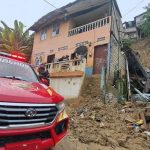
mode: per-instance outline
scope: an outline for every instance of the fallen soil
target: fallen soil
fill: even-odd
[[[131,108],[126,112],[122,105],[117,103],[117,101],[113,95],[109,96],[109,100],[108,98],[105,105],[103,102],[103,98],[99,94],[99,78],[95,76],[91,78],[86,78],[84,85],[82,89],[81,95],[79,99],[73,100],[68,102],[67,110],[70,116],[70,129],[67,138],[63,140],[63,142],[59,144],[56,148],[56,150],[150,150],[150,137],[146,135],[142,132],[137,132],[128,129],[126,123],[124,119],[134,112],[135,108]]]
[[[150,69],[150,60],[149,62],[150,56],[150,38],[148,39],[144,39],[136,41],[131,45],[131,48],[135,50],[135,52],[138,52],[140,61],[144,67]]]

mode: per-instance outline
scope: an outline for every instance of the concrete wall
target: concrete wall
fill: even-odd
[[[78,97],[80,94],[81,87],[83,83],[84,77],[84,76],[82,77],[74,77],[70,78],[72,77],[64,78],[51,78],[50,81],[50,86],[57,92],[63,96],[64,96],[65,99],[69,99],[78,98]]]
[[[111,36],[110,45],[110,68],[108,69],[110,77],[110,79],[113,79],[114,78],[114,74],[115,70],[120,70],[121,74],[124,75],[125,73],[125,60],[124,56],[121,51],[121,40],[123,35],[122,35],[120,31],[123,31],[123,27],[121,17],[117,11],[114,5],[113,4],[112,15],[112,24],[111,29],[113,33]]]
[[[60,94],[66,98],[64,99],[70,99],[77,98],[79,96],[80,92],[83,82],[85,74],[86,59],[85,59],[78,61],[77,65],[72,65],[75,63],[72,61],[67,61],[63,63],[69,65],[69,70],[63,70],[58,68],[60,68],[62,68],[58,66],[57,68],[56,64],[54,64],[58,70],[52,67],[48,67],[48,71],[50,72],[50,86],[56,91]],[[60,62],[58,65],[62,65]],[[48,63],[47,65],[49,65]],[[46,67],[47,69],[47,66]]]

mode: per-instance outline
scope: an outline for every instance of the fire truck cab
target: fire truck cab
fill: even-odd
[[[0,150],[47,150],[53,147],[66,135],[68,126],[68,115],[66,114],[64,102],[63,103],[64,98],[53,90],[51,87],[49,87],[42,83],[32,68],[30,64],[24,62],[25,58],[17,55],[4,53],[0,52]]]

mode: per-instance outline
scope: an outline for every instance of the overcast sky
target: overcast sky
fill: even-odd
[[[53,10],[54,10],[54,8],[46,3],[45,4],[44,0],[0,0],[0,6],[1,4],[0,13],[0,20],[2,20],[8,24],[8,25],[13,26],[13,23],[15,19],[22,21],[26,26],[27,28],[29,27],[36,21],[41,17],[47,13]],[[128,21],[133,19],[133,17],[143,12],[144,11],[143,7],[147,5],[150,1],[150,0],[117,0],[123,17],[123,21]],[[69,3],[69,2],[73,2],[75,0],[49,0],[49,2],[50,2],[58,8]]]

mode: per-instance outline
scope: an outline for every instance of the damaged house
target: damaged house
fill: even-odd
[[[57,62],[65,56],[70,60],[74,59],[76,54],[81,55],[81,58],[86,58],[86,64],[85,73],[88,75],[96,74],[100,74],[102,66],[106,67],[108,76],[112,79],[114,76],[114,71],[118,69],[121,73],[121,75],[125,74],[125,60],[124,56],[121,52],[121,47],[120,43],[122,30],[121,14],[116,0],[76,0],[76,1],[65,6],[55,10],[47,14],[41,18],[35,23],[29,29],[35,32],[34,39],[34,43],[32,57],[32,62],[34,65],[38,65],[42,63],[46,63],[48,64]]]
[[[136,97],[136,100],[143,98],[145,98],[142,100],[150,100],[150,74],[149,74],[141,63],[139,59],[140,56],[138,52],[136,52],[130,48],[128,47],[124,48],[123,51],[124,51],[126,56],[126,60],[128,65],[127,65],[129,72],[127,72],[127,76],[129,76],[129,80],[128,83],[131,88],[131,93],[134,94],[139,94],[138,96],[140,97]]]

